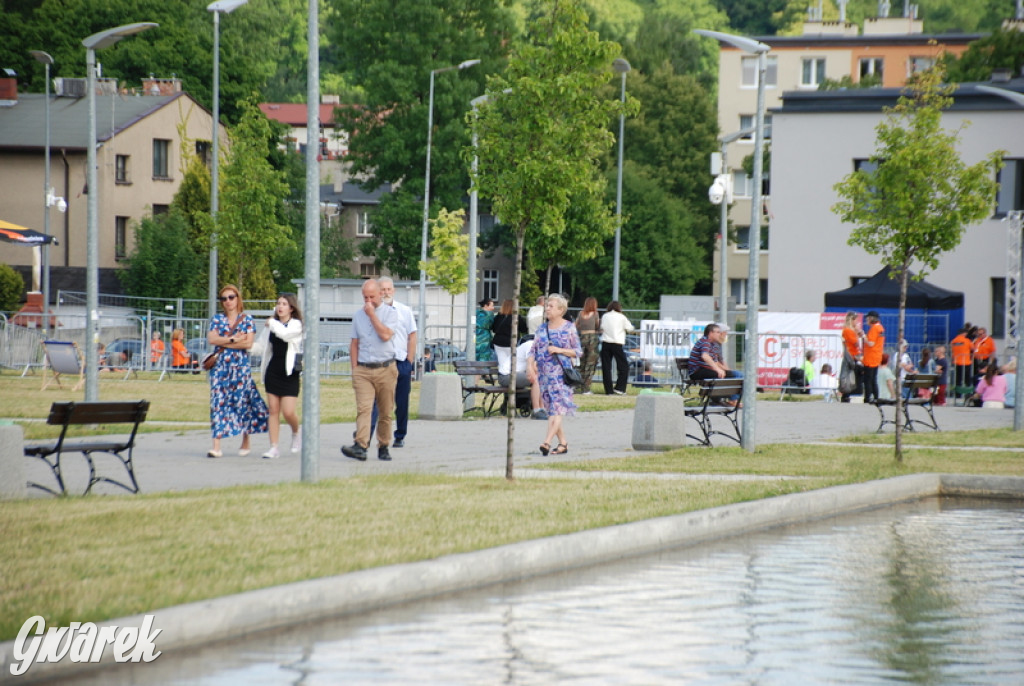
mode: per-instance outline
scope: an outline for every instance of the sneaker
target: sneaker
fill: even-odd
[[[613,391],[615,395],[626,395],[626,392],[617,389]]]
[[[389,461],[392,459],[390,455],[388,446],[379,446],[378,451],[378,459],[382,461]]]
[[[367,461],[367,452],[365,448],[356,443],[351,446],[343,446],[340,451],[346,456],[361,461]]]
[[[269,450],[261,456],[265,459],[276,459],[280,457],[278,446],[272,445]]]
[[[295,432],[292,439],[290,451],[293,454],[298,454],[301,450],[301,427],[300,430]]]
[[[532,412],[531,417],[532,419],[541,420],[548,420],[548,415],[545,409],[537,409]]]
[[[396,438],[393,442],[391,447],[399,448],[404,447],[404,439],[400,438]]]

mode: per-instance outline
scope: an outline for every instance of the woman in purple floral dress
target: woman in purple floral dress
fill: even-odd
[[[560,455],[568,452],[568,444],[562,424],[564,415],[574,416],[576,408],[571,387],[564,382],[562,367],[573,364],[572,359],[582,356],[581,344],[575,326],[563,317],[569,307],[567,301],[559,294],[552,294],[546,299],[545,308],[546,323],[538,328],[528,364],[528,377],[531,383],[538,382],[541,392],[541,399],[548,416],[547,434],[539,449],[543,455],[552,454]],[[550,444],[556,437],[558,442],[553,450]]]
[[[225,311],[212,317],[207,337],[210,344],[222,348],[217,361],[209,373],[211,392],[211,421],[213,446],[206,456],[213,458],[222,457],[221,438],[242,434],[242,441],[238,454],[244,456],[250,453],[250,434],[267,432],[268,424],[268,410],[253,381],[248,349],[253,345],[255,326],[252,317],[244,312],[244,306],[238,287],[228,284],[221,289],[219,299]]]

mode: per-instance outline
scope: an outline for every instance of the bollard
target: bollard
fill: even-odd
[[[26,458],[23,451],[23,431],[20,426],[13,424],[2,424],[0,428],[0,483],[0,500],[20,499],[26,497],[26,476],[25,472]]]
[[[460,376],[454,373],[433,372],[423,375],[421,382],[418,419],[439,420],[457,420],[462,418],[463,414],[462,388]]]
[[[638,395],[634,413],[632,437],[632,447],[636,450],[667,450],[682,447],[686,444],[684,402],[681,396],[675,393],[652,391],[643,391]]]

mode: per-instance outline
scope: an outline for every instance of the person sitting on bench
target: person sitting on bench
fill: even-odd
[[[704,335],[692,349],[688,364],[688,370],[691,381],[701,381],[709,379],[734,378],[743,378],[742,372],[729,369],[724,360],[721,344],[725,337],[725,333],[721,326],[715,323],[709,323],[704,330]],[[732,404],[738,403],[739,395],[726,402]]]

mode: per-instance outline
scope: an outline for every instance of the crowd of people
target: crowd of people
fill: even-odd
[[[843,357],[839,378],[839,389],[842,402],[850,402],[851,397],[862,396],[864,402],[895,399],[898,393],[910,393],[901,389],[908,374],[922,373],[938,375],[938,383],[931,398],[934,405],[945,405],[951,393],[964,399],[965,403],[988,408],[1012,407],[1015,401],[1014,392],[1016,360],[1000,365],[996,356],[996,345],[985,328],[965,324],[951,341],[948,348],[952,356],[947,358],[947,345],[923,346],[916,362],[912,357],[906,340],[900,341],[892,357],[894,365],[890,366],[890,355],[885,351],[886,339],[884,328],[876,311],[866,313],[863,327],[858,323],[859,315],[851,311],[846,314],[842,333]]]

